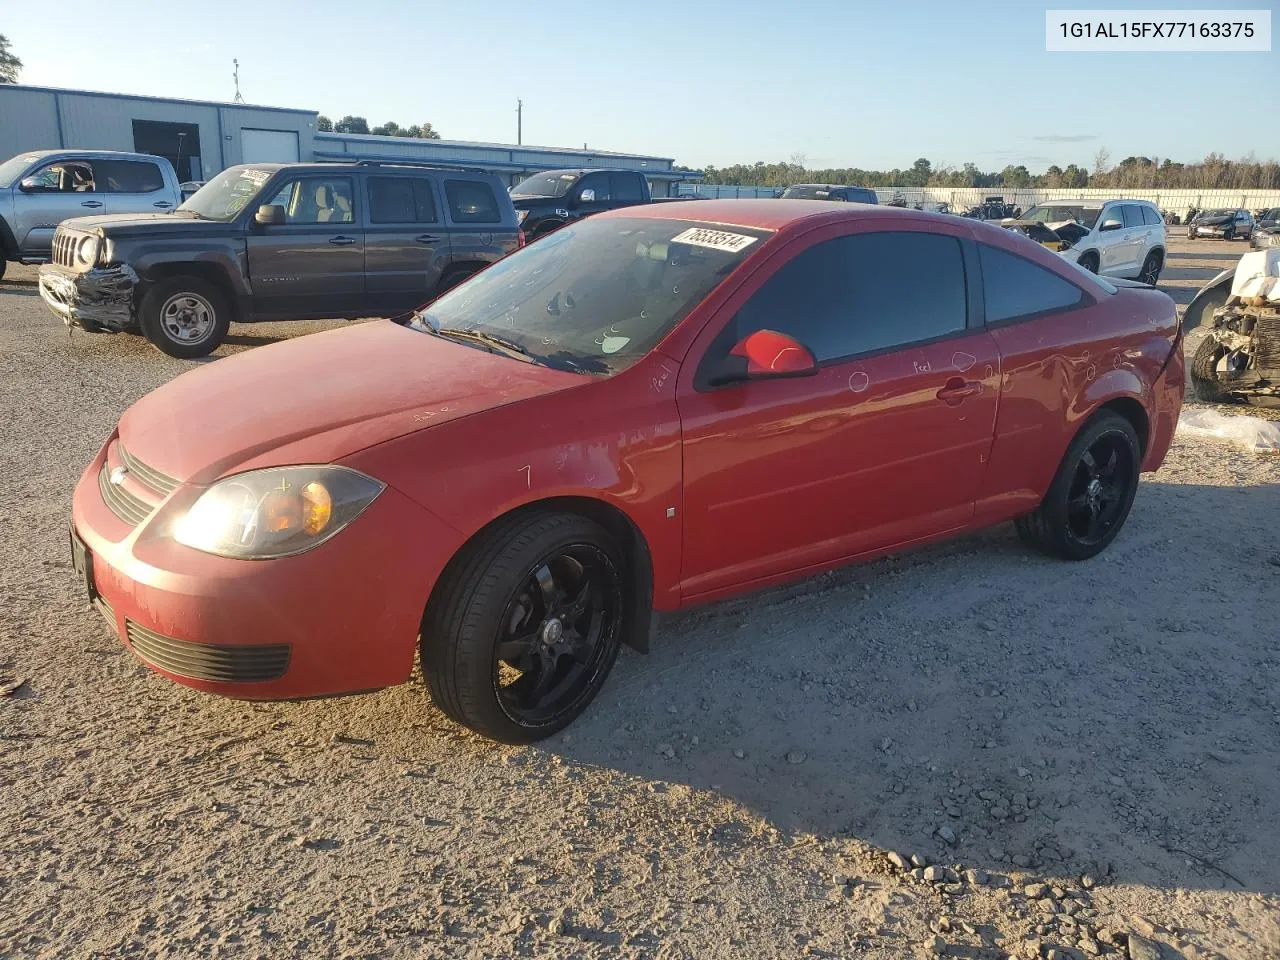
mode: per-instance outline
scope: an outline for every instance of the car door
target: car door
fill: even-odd
[[[1096,301],[1085,287],[1093,285],[1081,272],[1079,284],[1057,272],[1074,273],[1067,264],[1054,262],[1054,269],[1006,249],[978,243],[985,321],[1001,356],[1002,376],[996,434],[989,465],[978,500],[978,521],[996,522],[1033,509],[1045,492],[1075,427],[1065,403],[1081,394],[1109,359],[1089,349],[1090,309]]]
[[[1097,247],[1099,255],[1099,273],[1113,275],[1124,269],[1125,259],[1129,254],[1126,248],[1126,230],[1120,203],[1105,206],[1099,216],[1096,227],[1097,233]]]
[[[1123,223],[1123,244],[1119,272],[1126,276],[1135,275],[1140,271],[1142,260],[1152,229],[1145,221],[1141,207],[1136,204],[1122,204],[1120,209]]]
[[[1251,236],[1253,228],[1253,219],[1250,213],[1244,210],[1239,210],[1236,215],[1235,222],[1235,238],[1247,239]]]
[[[969,521],[993,437],[1000,364],[993,340],[977,322],[966,288],[966,241],[957,228],[862,221],[830,227],[795,241],[752,276],[698,336],[682,369],[676,397],[681,417],[685,485],[682,591],[686,599],[707,595],[962,527]],[[763,328],[793,336],[812,352],[819,365],[815,375],[710,386],[709,374],[742,337]]]
[[[427,175],[379,175],[365,178],[366,212],[364,252],[366,284],[371,309],[392,312],[408,310],[425,303],[434,295],[450,255],[449,239],[440,214],[441,206],[434,181]]]
[[[105,212],[105,195],[97,189],[91,163],[86,159],[64,158],[45,164],[21,179],[15,201],[14,231],[16,243],[23,256],[34,259],[44,259],[51,255],[53,237],[58,225],[64,220],[75,217],[97,215]]]
[[[95,182],[102,193],[105,204],[104,212],[112,214],[145,212],[160,213],[172,210],[175,205],[171,197],[167,195],[164,175],[156,162],[141,160],[95,159],[92,164]]]
[[[365,297],[363,231],[357,218],[359,202],[351,175],[328,174],[294,177],[268,187],[265,204],[284,208],[285,222],[261,225],[252,218],[257,206],[248,211],[247,245],[254,314],[259,317],[304,318],[347,315],[363,310]]]

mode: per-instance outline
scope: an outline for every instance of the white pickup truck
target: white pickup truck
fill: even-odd
[[[110,151],[60,150],[23,153],[0,164],[0,278],[8,262],[43,263],[50,259],[54,234],[60,222],[73,217],[140,212],[154,213],[174,210],[182,201],[178,180],[169,161],[158,156]]]

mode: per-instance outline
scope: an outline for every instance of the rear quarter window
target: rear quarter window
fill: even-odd
[[[1144,222],[1148,225],[1159,225],[1163,223],[1157,211],[1152,207],[1142,205],[1141,209]]]
[[[978,244],[987,323],[991,324],[1015,321],[1073,309],[1086,303],[1086,295],[1083,290],[1052,272],[1024,258],[984,244]]]
[[[445,191],[451,217],[455,223],[500,223],[502,219],[496,196],[489,184],[481,181],[459,180],[445,180]]]

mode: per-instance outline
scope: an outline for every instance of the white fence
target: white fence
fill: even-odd
[[[1083,199],[1103,200],[1117,198],[1150,200],[1159,208],[1184,217],[1189,209],[1240,208],[1253,210],[1280,206],[1280,190],[1221,189],[1205,190],[1198,189],[1002,188],[891,187],[875,189],[880,202],[884,203],[896,196],[905,199],[909,205],[946,202],[956,212],[981,203],[988,197],[998,197],[1025,210],[1044,200]],[[679,195],[727,198],[776,197],[784,188],[684,183],[679,185]]]

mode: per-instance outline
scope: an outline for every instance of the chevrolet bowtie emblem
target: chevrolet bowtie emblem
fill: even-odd
[[[110,471],[109,478],[109,482],[113,485],[121,485],[124,481],[128,472],[126,468],[122,466],[117,466]]]

